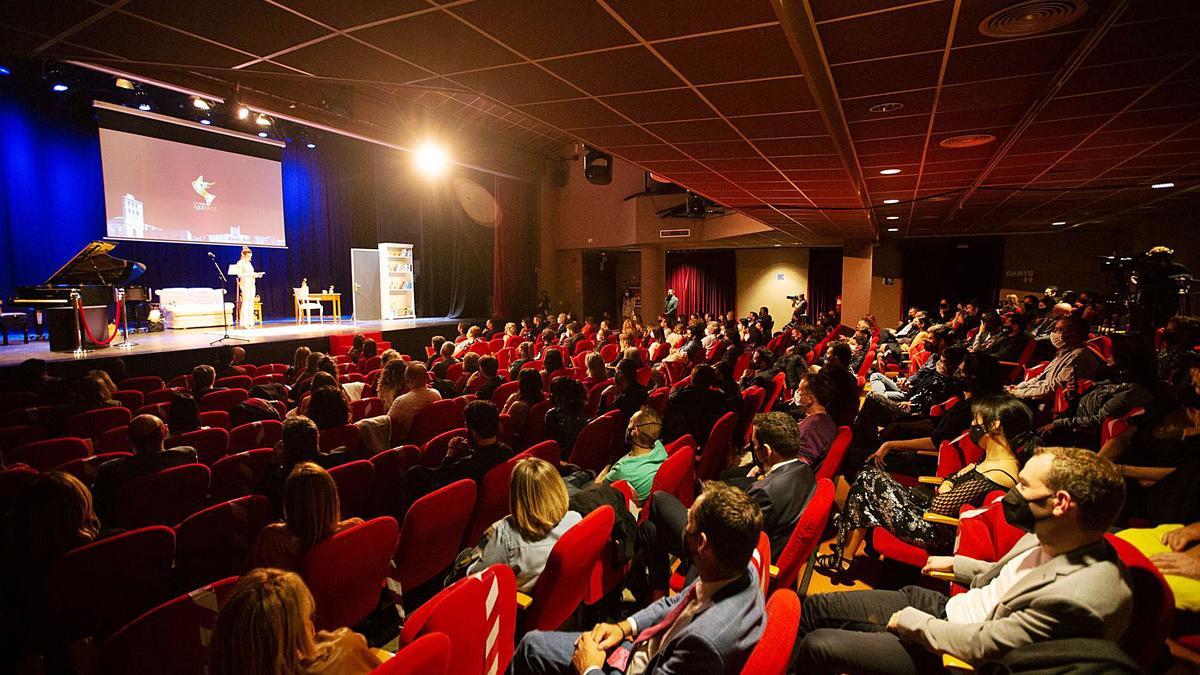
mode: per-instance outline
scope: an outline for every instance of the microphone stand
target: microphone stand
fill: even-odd
[[[223,321],[224,332],[222,337],[209,343],[212,346],[230,340],[249,342],[248,339],[229,335],[229,323],[222,297],[220,311]],[[215,268],[221,283],[221,291],[223,297],[226,292],[227,279],[216,260],[215,256],[210,251],[208,254]]]

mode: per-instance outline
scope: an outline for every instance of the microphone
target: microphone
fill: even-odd
[[[210,251],[211,252],[207,252],[207,254],[210,258],[214,258],[215,260],[215,255]]]

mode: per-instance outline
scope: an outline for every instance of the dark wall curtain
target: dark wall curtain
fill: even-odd
[[[666,256],[666,288],[672,288],[679,299],[679,315],[710,312],[715,315],[736,308],[735,256],[733,250],[693,250],[695,251],[669,252]]]
[[[537,264],[538,186],[505,177],[495,176],[493,180],[493,195],[497,203],[494,236],[492,316],[503,319],[532,314],[536,301],[536,279],[532,272]]]
[[[809,251],[808,297],[810,306],[810,316],[835,309],[837,305],[837,300],[841,293],[843,265],[841,248],[814,248]]]
[[[434,184],[413,173],[407,155],[377,145],[326,135],[314,150],[291,145],[283,152],[282,175],[287,249],[254,249],[254,265],[267,275],[257,284],[267,318],[293,316],[292,290],[305,277],[313,290],[331,285],[343,293],[343,311],[350,313],[353,295],[349,261],[350,247],[373,248],[380,242],[414,243],[418,316],[482,317],[492,313],[493,255],[497,232],[470,219],[459,205],[451,185],[456,178],[471,180],[500,195],[501,208],[511,203],[514,237],[501,243],[531,255],[530,224],[536,222],[537,187],[532,185],[499,186],[488,173],[459,168]],[[0,242],[3,246],[0,297],[9,297],[15,286],[41,283],[87,243],[106,236],[98,136],[89,101],[52,99],[38,92],[22,96],[0,89]],[[153,288],[217,286],[219,282],[205,252],[212,250],[223,267],[238,260],[236,247],[119,241],[113,256],[145,263],[148,269],[140,283]],[[533,296],[533,263],[507,267],[503,286],[512,298]]]
[[[904,283],[903,290],[903,307],[915,306],[928,310],[935,310],[940,299],[945,298],[953,305],[960,302],[975,301],[986,307],[994,306],[998,300],[1003,266],[1003,239],[999,237],[973,237],[965,240],[933,239],[905,241],[901,247],[901,265]]]

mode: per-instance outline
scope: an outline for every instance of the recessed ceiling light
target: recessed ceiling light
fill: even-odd
[[[206,111],[211,109],[210,104],[204,99],[197,97],[192,98],[192,103],[195,108]]]
[[[889,220],[898,220],[899,218],[899,216],[887,216],[886,219]]]
[[[1055,221],[1051,224],[1054,226],[1058,226],[1065,225],[1067,221]]]
[[[887,228],[887,231],[890,232],[898,232],[900,228],[892,227],[891,228]]]
[[[1154,189],[1162,189],[1175,187],[1175,184],[1172,182],[1160,182],[1162,183],[1157,183],[1150,185]]]
[[[899,203],[900,200],[896,199],[887,199],[882,202],[885,204],[895,204]]]
[[[266,138],[268,136],[267,132],[259,132],[257,135],[262,138]]]
[[[901,169],[892,168],[881,170],[878,172],[883,175],[893,175],[901,173]]]
[[[996,136],[989,134],[967,134],[947,138],[940,141],[939,145],[944,148],[953,149],[967,148],[981,146],[996,141]]]
[[[60,93],[67,91],[69,88],[69,86],[63,83],[57,83],[52,86],[52,91]]]
[[[211,120],[206,118],[204,118],[199,121],[203,125],[211,125]]]
[[[868,108],[868,111],[874,113],[884,113],[897,111],[903,108],[905,104],[898,102],[886,102],[874,105]]]
[[[130,80],[126,78],[120,77],[116,77],[114,83],[115,87],[127,90],[134,90],[134,83]]]
[[[310,149],[314,149],[316,146],[316,144],[311,142],[306,143],[306,147]]]
[[[780,247],[783,245],[776,243],[778,244],[774,244],[774,247]]]

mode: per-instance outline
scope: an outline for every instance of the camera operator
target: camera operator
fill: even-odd
[[[803,292],[790,296],[786,296],[786,299],[790,300],[793,308],[793,312],[789,326],[798,326],[807,321],[808,307],[808,302]]]

